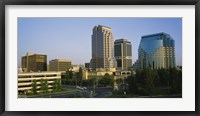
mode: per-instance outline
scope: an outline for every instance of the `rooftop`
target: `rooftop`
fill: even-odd
[[[120,43],[126,41],[124,42],[131,43],[131,42],[126,39],[123,38],[121,39],[114,40],[116,41],[113,43],[118,43],[119,42]]]
[[[55,74],[61,74],[61,72],[51,71],[43,71],[39,72],[24,72],[18,73],[18,76],[29,75],[42,75]]]
[[[31,56],[36,55],[47,56],[44,54],[37,54],[32,52],[28,52],[25,56]],[[24,56],[23,55],[23,57],[24,57]]]
[[[103,27],[111,29],[111,27],[100,25],[97,26],[100,27],[98,26]]]
[[[71,60],[62,59],[60,58],[56,58],[58,59],[49,60],[51,61],[55,61],[66,62],[71,62]]]
[[[142,38],[150,37],[154,36],[163,35],[169,35],[169,34],[162,32],[158,33],[152,34],[142,36]]]
[[[127,39],[123,38],[121,39],[117,39],[114,41],[118,42],[121,41],[119,42],[124,41],[129,41]]]

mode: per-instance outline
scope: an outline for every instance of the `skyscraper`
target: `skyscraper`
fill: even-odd
[[[90,62],[90,66],[92,69],[101,68],[115,68],[116,66],[116,61],[114,55],[114,38],[112,33],[112,29],[109,27],[104,26],[100,25],[93,27],[92,42],[92,58]]]
[[[27,53],[26,56],[22,56],[22,57],[21,61],[22,60],[21,64],[22,66],[22,70],[26,72],[29,71],[27,72],[31,71],[35,72],[40,71],[47,71],[47,55],[37,54],[31,53]]]
[[[114,53],[117,63],[117,69],[120,70],[128,70],[130,66],[131,68],[132,64],[132,47],[131,42],[123,38],[121,39],[115,40],[114,45],[115,55]]]
[[[163,33],[159,33],[148,35],[142,36],[141,42],[140,43],[138,51],[138,59],[140,64],[140,68],[152,68],[150,69],[167,68],[174,67],[176,66],[175,59],[175,43],[171,36],[168,34],[161,32]]]

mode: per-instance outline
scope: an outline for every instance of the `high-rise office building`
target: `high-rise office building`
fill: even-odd
[[[47,55],[37,54],[31,53],[27,53],[27,54],[26,56],[22,56],[21,61],[22,69],[24,72],[28,72],[32,71],[34,72],[43,71],[47,71]]]
[[[109,27],[104,26],[100,25],[93,27],[92,42],[92,58],[90,62],[90,66],[92,69],[101,68],[115,68],[116,66],[116,61],[114,55],[114,38],[112,33],[112,29]]]
[[[59,59],[56,59],[49,61],[49,71],[65,71],[70,69],[72,65],[71,60]]]
[[[114,45],[115,55],[114,53],[117,63],[117,70],[129,70],[129,69],[132,65],[132,47],[131,42],[126,39],[122,39],[124,38],[116,40],[115,39]]]
[[[176,66],[175,59],[175,43],[171,36],[169,34],[163,33],[156,33],[158,34],[154,34],[142,36],[142,38],[139,46],[138,53],[138,59],[140,64],[140,68],[152,68],[150,69],[166,68],[174,67]]]

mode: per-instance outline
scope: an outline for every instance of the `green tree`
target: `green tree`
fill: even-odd
[[[137,70],[135,76],[129,76],[127,80],[129,87],[128,85],[129,92],[141,95],[147,95],[166,94],[181,94],[182,92],[182,71],[175,68],[163,69],[164,68],[158,69],[146,69],[148,68],[141,70]]]
[[[95,82],[97,79],[98,78],[93,77],[95,78],[91,78],[87,80],[88,82],[89,87],[90,86],[93,86]]]
[[[56,92],[61,90],[61,79],[56,79],[55,81],[54,79],[53,87],[53,91]]]
[[[57,79],[57,90],[60,91],[61,91],[61,79]]]
[[[44,93],[45,89],[45,83],[44,79],[41,79],[40,82],[41,87],[40,85],[41,89],[41,90],[44,95],[45,91]]]
[[[149,70],[144,70],[146,71],[145,74],[146,74],[145,77],[145,94],[149,95],[153,95],[155,91],[155,86],[154,83],[155,85],[154,81],[157,76],[156,77],[157,73],[156,75],[157,72],[155,70],[151,70],[147,69]]]
[[[108,78],[112,77],[107,73],[105,73],[104,77]]]
[[[89,81],[87,80],[82,80],[82,86],[89,86]]]
[[[80,72],[76,72],[75,75],[74,80],[73,78],[74,81],[75,86],[76,84],[82,86],[82,68],[80,66],[79,71]]]
[[[169,87],[170,83],[170,74],[168,69],[162,69],[164,68],[156,70],[158,71],[158,75],[160,79],[160,86],[163,87]]]
[[[69,70],[67,70],[64,76],[63,78],[62,76],[62,83],[70,85],[74,83],[72,83],[73,81],[73,72]]]
[[[66,78],[72,79],[73,75],[73,72],[69,70],[67,70],[65,75],[65,79]]]
[[[138,94],[139,90],[138,92],[138,85],[140,84],[138,84],[136,76],[132,76],[134,75],[130,76],[127,78],[128,87],[128,91],[131,93]]]
[[[82,86],[82,76],[83,72],[81,66],[79,69],[78,75],[78,79],[80,83],[80,86]]]
[[[113,86],[114,81],[113,77],[108,74],[105,74],[104,77],[101,78],[99,82],[100,85],[104,87],[109,86]]]
[[[73,79],[67,78],[64,80],[62,80],[66,82],[64,83],[68,85],[73,85],[74,84]]]
[[[53,92],[56,92],[57,90],[57,80],[58,79],[54,80],[53,85]]]
[[[32,92],[33,94],[37,94],[37,81],[34,79],[32,83]]]
[[[47,79],[45,79],[44,83],[45,87],[44,85],[45,89],[44,87],[45,93],[48,93],[48,84]]]
[[[170,71],[170,75],[171,79],[170,77],[171,85],[171,93],[174,94],[178,94],[182,93],[182,71],[179,71],[175,68],[171,68]]]
[[[115,80],[118,85],[121,86],[119,85],[123,84],[123,79],[121,78],[119,78]]]

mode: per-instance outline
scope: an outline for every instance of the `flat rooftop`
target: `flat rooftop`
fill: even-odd
[[[61,72],[51,71],[44,71],[40,72],[24,72],[18,73],[18,76],[29,75],[46,75],[57,74],[61,74]]]
[[[159,32],[161,33],[150,34],[142,36],[142,38],[150,37],[160,35],[170,35],[168,34],[163,32]]]

